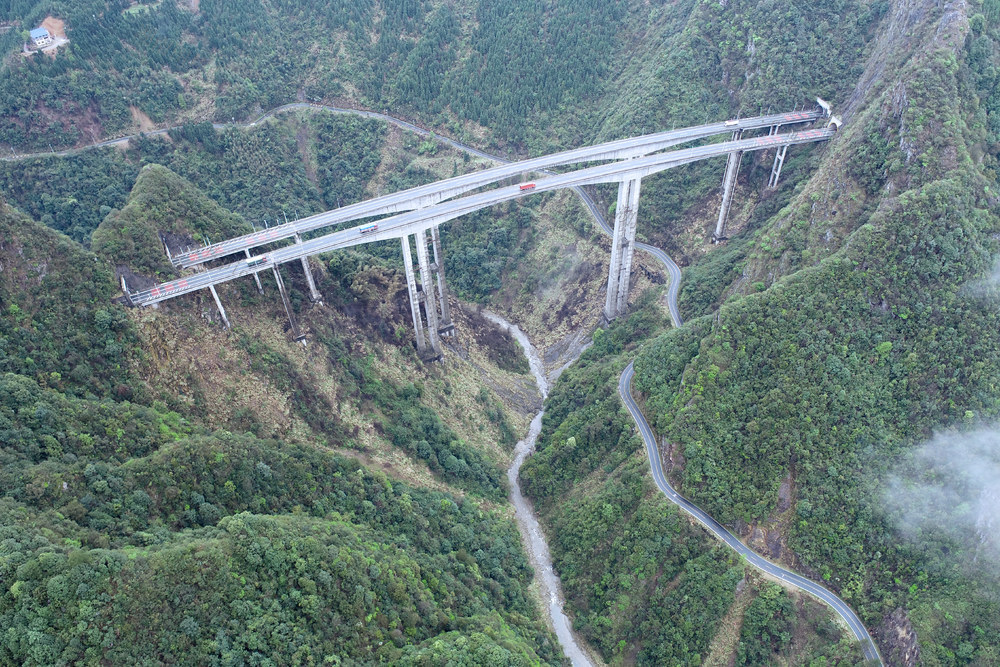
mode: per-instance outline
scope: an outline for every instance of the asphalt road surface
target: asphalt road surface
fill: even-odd
[[[663,471],[654,434],[631,394],[631,382],[634,372],[634,362],[630,362],[620,377],[619,384],[619,394],[637,425],[642,436],[655,482],[660,490],[668,499],[697,520],[711,533],[720,539],[754,566],[768,575],[806,592],[828,605],[845,621],[854,635],[861,642],[865,659],[871,663],[883,664],[874,642],[863,624],[854,612],[837,596],[821,585],[783,568],[767,560],[752,550],[708,514],[675,491],[668,481]]]

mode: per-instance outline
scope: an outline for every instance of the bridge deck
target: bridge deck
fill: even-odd
[[[821,109],[760,116],[708,124],[615,141],[507,164],[405,190],[276,226],[175,255],[170,259],[177,267],[188,267],[262,245],[326,227],[363,218],[425,207],[492,183],[521,174],[574,163],[634,158],[651,154],[679,144],[729,132],[812,122],[825,116]]]
[[[317,238],[273,251],[252,260],[242,260],[162,284],[146,290],[128,294],[129,300],[135,305],[149,305],[305,257],[333,250],[389,239],[400,238],[489,206],[538,193],[593,184],[615,182],[649,175],[685,164],[738,151],[747,152],[782,146],[817,142],[829,140],[836,132],[832,129],[813,129],[804,131],[771,135],[671,151],[587,168],[534,180],[535,188],[523,190],[517,185],[495,189],[396,215],[379,221],[376,230],[362,234],[360,226],[336,231]],[[262,244],[275,239],[262,239]]]

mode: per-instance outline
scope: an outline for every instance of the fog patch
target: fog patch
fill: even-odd
[[[901,535],[927,556],[929,565],[949,568],[957,565],[968,572],[1000,577],[1000,424],[965,432],[941,432],[914,452],[887,481],[884,493],[885,509]]]
[[[962,286],[959,292],[960,296],[971,298],[988,302],[995,304],[1000,304],[1000,256],[995,261],[992,269],[989,275],[981,279],[968,282]]]

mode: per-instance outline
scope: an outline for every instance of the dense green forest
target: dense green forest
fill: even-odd
[[[379,109],[387,107],[461,134],[467,122],[488,128],[496,140],[514,146],[539,148],[591,139],[599,128],[604,134],[652,131],[670,123],[700,122],[737,111],[799,104],[813,94],[832,96],[857,77],[856,58],[889,6],[884,0],[737,8],[685,1],[671,7],[640,7],[622,3],[561,1],[544,8],[532,2],[437,4],[426,1],[340,3],[264,0],[239,3],[205,0],[193,11],[189,2],[147,3],[142,11],[132,11],[130,0],[66,2],[56,0],[8,2],[2,18],[33,26],[49,14],[65,19],[70,43],[53,58],[12,58],[0,77],[0,140],[20,151],[54,145],[89,143],[102,136],[118,134],[133,124],[130,108],[137,108],[158,123],[177,118],[230,121],[290,102],[347,97]],[[671,41],[664,60],[634,58],[657,38]],[[760,65],[738,74],[748,50]],[[608,83],[632,67],[626,88]],[[739,101],[727,96],[726,88],[742,90]],[[796,48],[781,47],[791,31]],[[19,48],[16,30],[7,48]]]
[[[886,487],[918,488],[950,497],[952,474],[911,455],[938,428],[965,431],[999,415],[995,381],[1000,365],[996,336],[996,302],[981,281],[990,274],[996,252],[998,119],[996,103],[1000,6],[988,1],[969,10],[968,29],[934,39],[956,17],[948,12],[920,15],[899,10],[897,21],[912,21],[906,40],[892,23],[871,57],[899,64],[899,75],[853,99],[851,129],[829,147],[802,155],[790,180],[751,211],[745,232],[685,269],[681,306],[690,323],[653,339],[638,353],[635,385],[670,458],[678,488],[747,538],[758,528],[781,533],[786,560],[839,592],[865,619],[890,664],[991,664],[997,660],[1000,610],[996,605],[997,572],[983,562],[996,559],[991,540],[968,523],[969,505],[935,508],[939,523],[912,528],[912,510],[887,495]],[[538,455],[525,468],[526,483],[553,527],[565,528],[576,518],[575,492],[605,478],[616,463],[604,449],[618,438],[610,411],[617,371],[577,380],[553,392]],[[660,192],[644,187],[642,205],[667,193],[682,211],[700,190],[693,168]],[[604,602],[575,600],[586,629]],[[744,641],[736,659],[769,662]],[[767,622],[753,607],[744,616],[744,628]],[[852,80],[862,74],[863,59],[840,73]],[[780,509],[783,488],[792,488],[791,511]],[[614,582],[618,563],[596,568]],[[927,39],[926,55],[914,59],[914,43]],[[766,180],[751,160],[747,180]],[[560,552],[556,560],[571,568],[575,556]],[[665,215],[659,233],[684,215]],[[955,493],[975,496],[977,487],[958,486]],[[627,642],[632,623],[614,635]],[[942,437],[935,442],[947,446],[962,439]],[[964,457],[958,446],[945,456]],[[570,411],[558,408],[570,396]]]
[[[633,660],[640,664],[702,664],[725,614],[735,600],[738,582],[745,576],[745,565],[693,524],[655,488],[630,416],[617,398],[617,378],[639,345],[666,324],[647,297],[641,311],[595,335],[594,343],[577,364],[563,374],[549,398],[538,452],[522,468],[523,485],[553,528],[552,549],[578,629],[610,662]],[[859,648],[820,621],[798,619],[788,607],[788,598],[766,588],[746,612],[737,664],[768,664],[777,653],[797,664],[824,664],[822,660],[859,662]],[[673,368],[683,368],[704,329],[698,325],[667,333],[677,352],[670,360]],[[824,635],[821,641],[789,643],[792,627],[800,624]]]
[[[111,148],[78,153],[67,158],[47,157],[0,164],[0,187],[9,200],[34,218],[89,246],[91,234],[113,209],[123,209],[141,167],[150,164],[163,165],[188,179],[219,205],[238,214],[257,227],[326,210],[359,200],[380,161],[384,124],[359,118],[315,114],[300,118],[287,118],[281,123],[271,122],[250,130],[216,131],[209,123],[187,124],[169,132],[169,140],[157,137],[141,137],[130,142],[127,151]],[[196,242],[205,240],[202,230],[194,228]]]
[[[893,108],[891,91],[878,96],[853,119],[856,125],[839,150],[846,158],[851,181],[834,194],[830,207],[850,206],[846,196],[866,203],[859,216],[842,222],[848,243],[824,261],[816,218],[798,202],[778,212],[770,229],[753,232],[686,274],[687,312],[706,312],[738,275],[726,274],[734,266],[745,276],[772,276],[743,289],[761,294],[730,298],[713,316],[692,322],[703,331],[685,354],[676,335],[667,335],[644,350],[636,361],[636,388],[648,397],[647,407],[657,429],[684,461],[674,475],[683,491],[728,525],[760,525],[775,515],[780,487],[789,481],[795,488],[794,514],[788,526],[788,544],[801,566],[836,589],[877,630],[893,610],[906,609],[920,642],[919,655],[926,664],[992,664],[997,658],[1000,610],[996,605],[996,572],[972,564],[985,551],[974,531],[924,531],[917,542],[900,538],[900,510],[886,508],[885,482],[909,465],[909,452],[937,428],[963,429],[999,414],[995,378],[1000,371],[995,302],[979,298],[968,288],[989,273],[995,252],[997,127],[996,86],[998,15],[996,3],[986,3],[957,41],[930,47],[925,57],[913,59],[899,50],[890,57],[905,59],[906,106]],[[891,641],[883,648],[889,661],[905,661]],[[806,202],[829,196],[814,190]]]

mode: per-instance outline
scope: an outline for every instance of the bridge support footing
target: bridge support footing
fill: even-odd
[[[605,321],[609,322],[626,313],[632,261],[634,251],[641,178],[634,178],[620,183],[616,208],[606,301],[603,313]]]
[[[231,329],[231,326],[221,300],[218,295],[214,285],[209,285],[209,289],[213,297],[218,309],[223,322],[227,329]]]
[[[725,239],[725,227],[732,199],[743,151],[736,151],[729,154],[726,172],[723,181],[723,196],[716,228],[712,238],[712,243],[718,243]],[[733,133],[732,141],[740,140],[743,131],[739,130]]]

